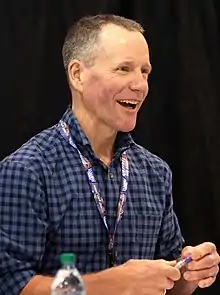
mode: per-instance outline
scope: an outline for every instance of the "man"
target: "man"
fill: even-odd
[[[49,295],[52,277],[59,267],[58,257],[61,252],[75,252],[78,258],[77,267],[83,275],[88,295],[131,295],[163,295],[167,289],[167,294],[184,295],[190,294],[198,287],[208,287],[215,281],[218,270],[219,257],[214,244],[207,242],[195,247],[187,247],[182,250],[183,242],[176,216],[173,210],[171,186],[171,171],[165,162],[134,142],[128,133],[135,127],[137,114],[148,92],[148,79],[151,69],[148,46],[144,37],[142,27],[134,21],[113,15],[99,15],[83,18],[69,30],[63,48],[64,63],[72,96],[72,107],[68,108],[62,119],[57,125],[38,134],[14,153],[2,161],[0,171],[0,294],[6,294],[10,289],[10,295]],[[175,267],[176,259],[180,256],[185,257],[190,256],[192,260],[183,274]]]

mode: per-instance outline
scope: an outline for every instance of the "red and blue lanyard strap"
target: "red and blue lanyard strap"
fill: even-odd
[[[113,266],[116,265],[116,258],[117,254],[115,248],[115,237],[118,225],[123,215],[124,211],[124,207],[126,200],[129,172],[129,166],[126,152],[123,152],[121,156],[122,178],[122,184],[121,191],[119,197],[114,228],[113,232],[111,232],[107,222],[106,214],[106,210],[104,200],[101,195],[100,189],[94,175],[93,169],[92,165],[88,159],[82,155],[82,154],[75,144],[70,134],[70,131],[68,126],[64,121],[60,121],[59,125],[60,132],[63,137],[68,140],[69,144],[78,151],[79,156],[87,174],[90,186],[97,208],[102,219],[108,234],[108,252],[109,266]]]

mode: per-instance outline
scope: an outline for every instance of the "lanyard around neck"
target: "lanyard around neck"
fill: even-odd
[[[129,165],[126,152],[123,152],[121,156],[122,183],[117,208],[116,218],[114,228],[112,232],[111,232],[107,222],[106,214],[106,210],[104,200],[101,195],[100,189],[94,174],[92,165],[90,161],[85,157],[82,154],[75,144],[70,134],[69,126],[63,121],[59,121],[59,130],[61,134],[78,153],[80,157],[82,163],[85,169],[89,182],[90,186],[97,208],[102,219],[108,234],[108,249],[109,251],[113,250],[115,241],[115,236],[118,225],[123,215],[124,211],[124,207],[126,200],[127,191],[129,174]]]

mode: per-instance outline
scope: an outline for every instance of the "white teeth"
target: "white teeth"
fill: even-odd
[[[130,104],[138,105],[137,104],[139,103],[137,101],[127,100],[120,100],[119,102]]]

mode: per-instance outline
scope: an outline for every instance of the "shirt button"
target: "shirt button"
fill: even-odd
[[[113,173],[111,172],[109,172],[108,177],[109,175],[109,179],[113,179],[114,177]]]

